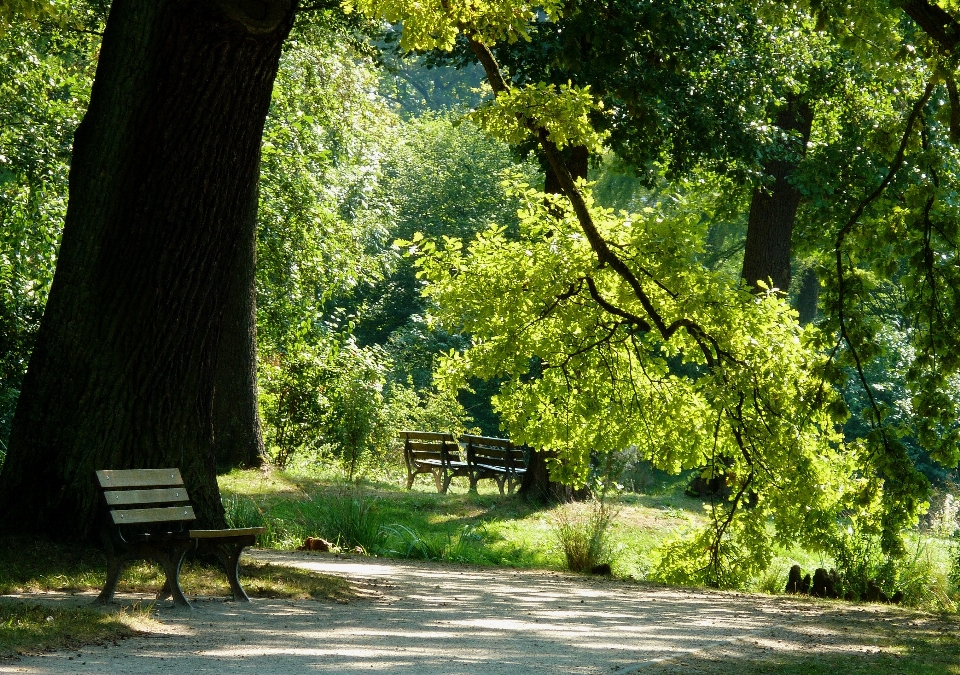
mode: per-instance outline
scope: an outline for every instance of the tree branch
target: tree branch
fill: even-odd
[[[688,319],[679,319],[668,325],[644,290],[640,281],[627,264],[613,251],[597,229],[584,198],[562,158],[558,148],[548,137],[545,129],[528,125],[529,130],[534,133],[562,189],[572,206],[581,228],[595,253],[601,267],[608,266],[630,286],[635,296],[663,339],[667,340],[680,328],[685,328],[698,344],[711,367],[716,363],[708,342],[718,347],[717,343],[698,324]],[[509,91],[509,86],[505,80],[493,54],[486,45],[474,39],[465,32],[471,48],[483,67],[495,95]],[[717,351],[717,359],[722,355]]]
[[[960,44],[960,23],[950,14],[938,5],[927,0],[908,0],[901,5],[905,13],[930,37],[947,51],[951,51]]]
[[[844,308],[845,284],[843,266],[843,244],[847,235],[853,230],[868,205],[878,198],[890,183],[903,164],[907,146],[915,124],[933,91],[933,82],[929,80],[922,95],[912,109],[898,150],[885,178],[872,193],[862,200],[848,221],[837,235],[835,250],[838,279],[838,318],[841,336],[848,347],[854,360],[859,379],[867,395],[876,420],[874,427],[879,428],[882,423],[882,416],[872,390],[867,381],[860,358],[848,332]],[[888,441],[884,432],[883,437],[885,446]]]

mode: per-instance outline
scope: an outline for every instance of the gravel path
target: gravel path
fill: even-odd
[[[162,629],[110,645],[0,662],[0,673],[67,674],[255,673],[259,675],[313,672],[351,675],[381,671],[399,675],[594,674],[729,672],[732,659],[763,659],[785,653],[874,652],[886,630],[908,630],[923,617],[880,608],[762,596],[665,588],[545,572],[521,571],[318,554],[251,551],[255,559],[347,577],[357,585],[363,597],[348,604],[261,599],[245,604],[201,598],[190,613],[159,607]]]

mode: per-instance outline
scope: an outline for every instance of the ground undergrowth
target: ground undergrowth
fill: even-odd
[[[248,469],[219,477],[227,518],[232,526],[262,525],[268,529],[257,545],[286,551],[300,546],[306,537],[323,537],[342,550],[371,555],[521,568],[566,569],[569,564],[557,534],[562,509],[589,509],[588,505],[536,507],[519,498],[500,495],[495,486],[482,484],[479,493],[469,493],[466,482],[455,480],[448,494],[436,494],[432,481],[424,480],[408,492],[397,475],[348,481],[336,475]],[[645,494],[621,493],[610,497],[611,527],[601,554],[615,578],[647,580],[658,563],[658,547],[704,524],[704,503],[684,495],[685,477],[673,477],[647,486]],[[94,642],[109,642],[136,633],[137,621],[149,620],[150,608],[102,612],[87,608],[49,610],[27,600],[4,600],[0,605],[0,658]],[[99,590],[105,579],[105,558],[96,548],[27,538],[0,540],[0,595],[58,592],[67,594]],[[803,654],[784,662],[743,662],[738,672],[798,675],[843,671],[854,673],[960,673],[960,643],[956,635],[933,630],[884,637],[884,650],[847,662],[847,657]],[[250,596],[349,601],[356,595],[343,579],[247,560],[240,573]],[[917,568],[925,570],[924,583],[942,596],[934,602],[913,602],[923,610],[941,612],[956,604],[956,588],[949,579],[952,548],[949,540],[918,533],[911,538]],[[790,565],[799,564],[805,569],[833,565],[833,560],[798,549],[778,551],[769,572],[742,590],[782,593]],[[187,596],[229,595],[224,573],[201,560],[186,563],[181,582]],[[157,566],[143,562],[132,564],[124,573],[120,590],[155,593],[163,578]],[[705,672],[713,672],[706,661],[701,665]]]
[[[307,537],[322,537],[344,550],[356,549],[371,555],[527,568],[568,569],[570,557],[557,533],[566,530],[571,516],[585,525],[590,521],[589,504],[536,507],[516,497],[501,496],[492,482],[481,482],[478,493],[470,494],[466,479],[454,479],[448,494],[437,494],[432,481],[421,477],[410,491],[405,489],[403,476],[386,475],[347,482],[333,473],[324,474],[250,470],[231,472],[219,480],[228,519],[235,527],[259,525],[268,528],[257,543],[265,548],[290,549],[300,546]],[[608,497],[610,528],[596,562],[609,564],[611,573],[620,579],[651,580],[658,565],[661,545],[685,536],[706,523],[704,501],[683,494],[689,477],[662,475],[647,484],[643,493],[621,492]],[[955,543],[950,538],[919,531],[908,535],[909,555],[893,564],[868,546],[847,550],[846,567],[860,567],[863,574],[893,576],[906,593],[906,605],[939,612],[955,612],[960,598],[956,584]],[[783,593],[790,567],[796,564],[806,571],[842,566],[830,556],[793,547],[775,550],[771,565],[762,576],[747,580],[739,591]]]

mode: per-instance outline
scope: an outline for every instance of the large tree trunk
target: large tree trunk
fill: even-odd
[[[180,467],[202,527],[222,526],[224,519],[215,477],[213,443],[214,381],[233,263],[237,261],[257,183],[259,148],[282,44],[292,24],[295,0],[114,0],[107,23],[89,110],[75,135],[68,210],[55,278],[16,412],[7,460],[0,475],[0,509],[5,527],[77,538],[91,535],[98,501],[92,475],[97,468]]]
[[[769,161],[764,168],[764,173],[773,178],[772,184],[757,187],[754,191],[750,207],[742,273],[742,278],[751,286],[756,287],[758,280],[768,284],[771,280],[774,287],[786,292],[791,282],[791,247],[792,233],[801,196],[800,192],[789,180],[804,153],[810,135],[812,123],[812,110],[808,103],[790,101],[778,115],[777,126],[785,132],[792,132],[799,136],[796,144],[785,155]]]
[[[218,471],[240,468],[259,467],[264,463],[265,453],[260,422],[257,396],[256,305],[255,267],[256,259],[256,222],[258,201],[256,191],[246,218],[231,275],[229,293],[223,316],[223,326],[217,358],[213,414],[215,459]]]
[[[529,464],[521,482],[518,494],[526,500],[536,504],[550,503],[584,497],[586,493],[582,490],[577,491],[568,486],[551,480],[547,460],[548,454],[534,449],[530,454]],[[573,146],[563,152],[563,159],[574,180],[587,177],[589,155],[588,148],[581,146]],[[544,193],[562,195],[563,191],[558,177],[548,163],[542,162],[545,176]]]

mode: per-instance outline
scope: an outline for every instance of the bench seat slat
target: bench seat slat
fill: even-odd
[[[474,445],[471,449],[474,456],[481,459],[490,458],[505,459],[512,454],[506,451],[483,448],[478,448]]]
[[[496,465],[479,463],[475,463],[474,466],[477,470],[486,471],[492,471],[498,473],[505,473],[504,468],[506,467]]]
[[[95,472],[101,488],[108,489],[136,487],[151,487],[182,486],[183,482],[179,469],[145,469],[123,470],[100,470]]]
[[[115,491],[104,491],[104,495],[108,505],[112,507],[129,505],[186,502],[190,501],[185,488],[169,488],[142,490],[138,489]]]
[[[184,506],[122,510],[114,509],[110,513],[113,523],[117,525],[165,522],[178,522],[195,520],[195,514],[192,506],[186,505]]]
[[[190,538],[201,539],[227,538],[253,536],[264,533],[267,529],[264,527],[250,527],[246,528],[221,529],[213,530],[189,530],[189,534]]]

